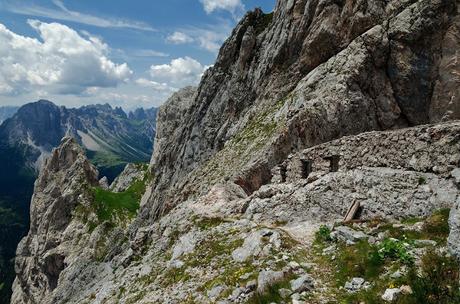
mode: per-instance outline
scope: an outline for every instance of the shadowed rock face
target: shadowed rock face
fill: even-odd
[[[208,185],[220,180],[231,179],[236,181],[251,193],[270,179],[270,168],[291,152],[343,136],[373,130],[393,129],[460,117],[455,109],[459,103],[459,95],[454,93],[459,82],[457,61],[458,29],[459,20],[455,1],[335,1],[279,0],[273,14],[264,14],[260,9],[248,13],[239,23],[221,49],[215,65],[206,72],[195,94],[188,92],[178,95],[163,106],[162,113],[180,113],[180,115],[159,115],[158,132],[175,129],[173,136],[157,138],[162,143],[153,156],[157,178],[153,185],[152,197],[145,197],[142,218],[155,218],[191,194],[206,191]],[[237,149],[230,144],[239,141]]]

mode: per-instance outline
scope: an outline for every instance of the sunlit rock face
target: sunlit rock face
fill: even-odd
[[[386,220],[428,216],[437,209],[457,207],[459,191],[455,183],[460,156],[458,152],[458,122],[445,122],[430,126],[419,125],[457,118],[458,96],[449,88],[458,86],[454,46],[458,44],[458,13],[455,1],[334,1],[279,0],[272,15],[256,10],[245,15],[221,49],[215,65],[206,72],[197,88],[186,88],[173,95],[159,111],[154,153],[150,163],[146,187],[136,219],[123,220],[129,214],[126,209],[108,220],[93,207],[96,199],[72,182],[73,171],[83,178],[79,183],[97,187],[98,181],[91,167],[78,165],[87,163],[72,153],[58,153],[45,167],[37,184],[33,203],[33,227],[18,249],[13,303],[213,303],[246,303],[278,281],[283,282],[285,296],[310,291],[322,280],[309,263],[314,236],[320,225],[341,220],[352,202],[359,201],[363,206],[362,218],[380,217]],[[66,205],[64,220],[56,220],[56,240],[39,228],[52,218],[48,207],[70,194],[73,199]],[[449,250],[457,253],[458,213],[452,212]]]

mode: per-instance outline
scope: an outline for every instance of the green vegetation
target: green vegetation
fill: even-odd
[[[390,238],[411,240],[422,239],[429,239],[434,240],[440,244],[444,245],[449,234],[449,226],[448,221],[450,210],[448,209],[442,209],[436,211],[429,217],[425,219],[417,218],[410,218],[401,222],[409,225],[414,224],[421,221],[424,221],[421,231],[413,230],[404,230],[399,227],[394,227],[394,225],[390,223],[384,224],[380,226],[379,231],[388,231]]]
[[[100,176],[105,176],[110,180],[108,181],[113,181],[123,170],[127,163],[118,156],[113,153],[109,152],[97,152],[88,150],[86,153],[88,158],[98,169]]]
[[[114,216],[122,217],[127,216],[131,218],[136,215],[142,195],[145,191],[145,184],[141,181],[136,181],[130,188],[123,192],[118,193],[98,188],[93,188],[94,200],[94,204],[97,216],[100,222],[112,220]]]
[[[377,247],[368,243],[365,239],[352,246],[348,246],[344,244],[339,244],[336,256],[336,259],[333,263],[336,269],[336,278],[339,286],[343,286],[351,277],[362,277],[368,280],[372,280],[378,277],[383,268],[384,262],[379,255]]]
[[[182,281],[187,281],[191,278],[190,274],[186,272],[187,267],[183,266],[184,267],[176,268],[170,268],[165,272],[164,277],[164,278],[161,283],[163,287],[166,287]]]
[[[448,222],[450,211],[449,209],[441,209],[428,218],[427,218],[423,227],[423,233],[427,238],[432,239],[439,241],[444,241],[441,243],[445,243],[445,239],[449,236],[449,224]]]
[[[409,253],[409,249],[412,249],[409,243],[395,239],[384,239],[377,247],[378,249],[376,254],[382,261],[386,259],[390,259],[399,261],[404,264],[409,265],[413,264],[415,258]]]
[[[421,185],[426,184],[427,181],[425,177],[424,176],[420,176],[418,179],[418,184]]]
[[[449,304],[460,303],[460,288],[459,279],[460,281],[459,269],[460,265],[454,258],[450,257],[441,256],[432,251],[430,251],[422,257],[421,274],[418,274],[416,268],[412,267],[409,272],[407,279],[411,284],[413,292],[413,295],[402,301],[399,303],[410,304],[424,303],[431,304]]]
[[[34,171],[25,167],[25,160],[29,152],[19,148],[14,148],[5,143],[0,143],[0,158],[2,165],[2,170],[0,170],[0,286],[0,304],[8,304],[11,294],[11,286],[15,276],[13,259],[15,255],[17,245],[23,236],[27,233],[29,224],[29,206],[33,190],[33,185],[36,177]]]
[[[332,240],[331,235],[330,237],[331,231],[327,226],[322,225],[316,233],[315,235],[318,242],[328,242]]]
[[[257,35],[264,31],[271,23],[273,19],[273,12],[266,14],[264,14],[257,20],[255,28],[256,35]]]
[[[232,253],[232,251],[239,247],[243,244],[243,239],[229,239],[229,237],[221,234],[216,234],[212,237],[204,240],[199,243],[193,254],[189,254],[184,258],[184,262],[190,267],[194,267],[205,264],[209,264],[214,258],[223,256],[223,255]]]
[[[393,288],[407,285],[411,287],[413,294],[403,294],[393,303],[400,304],[434,303],[449,304],[460,303],[460,266],[457,260],[438,252],[431,248],[426,248],[419,264],[415,262],[415,257],[412,253],[416,239],[433,240],[444,245],[449,232],[448,225],[449,210],[443,209],[437,211],[431,216],[425,219],[417,218],[411,218],[403,221],[407,226],[423,221],[422,230],[412,230],[380,220],[368,223],[369,228],[373,227],[375,234],[384,232],[389,236],[376,244],[371,244],[366,240],[360,241],[353,245],[349,245],[339,242],[333,258],[322,255],[322,250],[332,243],[328,237],[330,231],[323,227],[316,233],[316,246],[315,261],[328,271],[334,279],[327,277],[336,293],[330,296],[344,304],[366,303],[371,304],[381,304],[386,303],[380,298],[387,288]],[[340,288],[353,277],[361,277],[372,284],[369,288],[355,293],[348,293]],[[399,277],[391,278],[390,274],[403,268],[407,269]]]
[[[102,223],[106,223],[108,227],[112,227],[126,223],[135,217],[140,206],[140,201],[145,191],[146,185],[151,179],[150,174],[145,173],[143,179],[134,181],[130,187],[125,192],[114,192],[97,187],[91,188],[92,202],[91,206],[89,208],[82,205],[78,206],[75,210],[76,216],[80,217],[83,221],[88,223],[90,230],[92,230]],[[97,223],[89,216],[93,212],[97,218]],[[143,167],[141,168],[146,170],[145,166],[141,164],[138,165]]]
[[[255,292],[254,295],[245,303],[252,304],[262,304],[281,303],[285,300],[279,292],[281,289],[285,289],[290,288],[290,281],[296,277],[292,274],[288,274],[283,280],[276,283],[268,287],[268,289],[265,293],[261,294]]]
[[[217,226],[223,223],[225,221],[221,218],[216,217],[214,218],[197,217],[199,216],[195,217],[194,216],[193,221],[194,225],[202,230],[207,230]]]

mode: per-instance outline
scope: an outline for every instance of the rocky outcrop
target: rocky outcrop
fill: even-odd
[[[73,139],[68,137],[63,139],[59,148],[54,150],[51,156],[45,163],[35,185],[34,195],[31,204],[31,221],[29,234],[20,243],[18,247],[15,267],[17,275],[14,285],[12,303],[49,303],[50,295],[57,286],[61,272],[69,262],[69,245],[74,241],[73,237],[78,235],[71,229],[72,213],[76,206],[88,200],[87,188],[98,184],[98,172],[85,157],[84,152]]]
[[[425,217],[440,209],[452,207],[449,242],[451,251],[456,254],[458,239],[458,204],[460,193],[458,188],[459,122],[417,127],[402,130],[366,133],[329,142],[291,155],[281,166],[287,166],[286,181],[275,177],[273,183],[266,184],[249,196],[237,185],[230,181],[212,187],[208,194],[182,203],[154,223],[134,231],[132,226],[130,240],[122,229],[102,224],[92,228],[92,222],[84,219],[92,215],[81,216],[78,205],[91,206],[92,197],[86,198],[84,193],[74,192],[82,183],[68,185],[52,176],[70,177],[74,167],[81,168],[79,160],[72,167],[65,162],[50,161],[37,184],[31,232],[18,249],[17,274],[13,303],[34,303],[31,299],[37,299],[36,303],[180,303],[188,301],[210,304],[210,299],[227,303],[246,303],[261,293],[269,292],[271,284],[281,284],[290,288],[278,291],[286,297],[298,298],[317,292],[317,280],[324,275],[321,269],[311,268],[310,261],[314,234],[320,225],[341,222],[350,204],[357,201],[361,207],[358,218],[372,225],[372,220],[389,220]],[[40,186],[45,177],[48,185],[59,182],[66,188],[51,191],[78,199],[67,207],[73,208],[71,220],[50,235],[40,227],[49,221],[49,202],[55,202]],[[335,227],[334,238],[348,240],[352,245],[362,239],[372,239],[377,233],[374,228],[371,236],[345,226]],[[314,161],[308,176],[302,176],[296,168],[304,157]],[[340,156],[337,167],[331,170],[330,154]],[[56,152],[56,159],[73,160],[66,152]],[[93,184],[98,185],[93,171],[80,170],[81,174],[92,176]],[[53,245],[47,242],[53,235]]]
[[[272,290],[273,285],[287,286],[276,295],[297,301],[308,297],[324,273],[310,264],[314,234],[320,225],[342,220],[351,203],[359,202],[361,209],[356,216],[363,220],[384,219],[389,221],[409,217],[424,217],[441,208],[457,208],[459,190],[454,179],[459,161],[458,122],[427,126],[407,127],[455,117],[450,106],[433,108],[434,103],[459,102],[448,88],[457,81],[454,64],[447,74],[438,71],[454,56],[450,46],[456,40],[457,9],[455,1],[338,1],[279,0],[272,15],[257,10],[247,13],[220,51],[216,64],[206,72],[198,89],[187,88],[177,93],[159,110],[155,148],[150,167],[153,178],[142,199],[140,213],[126,231],[115,221],[94,225],[94,212],[75,212],[66,238],[56,241],[59,255],[47,260],[54,266],[48,271],[36,267],[40,279],[50,272],[57,281],[55,285],[43,279],[34,282],[26,269],[54,250],[33,252],[29,238],[46,239],[46,232],[33,229],[19,249],[14,302],[30,301],[34,295],[40,303],[210,303],[247,303]],[[458,230],[458,211],[451,214],[450,250],[455,253]],[[374,230],[364,236],[375,243],[380,231]],[[344,236],[355,230],[338,228]],[[76,244],[64,243],[71,239],[80,239]],[[324,249],[333,253],[336,247]]]
[[[137,180],[143,180],[145,173],[145,169],[142,164],[136,164],[130,163],[125,166],[124,170],[120,174],[113,182],[110,186],[110,190],[114,192],[121,192],[125,191]]]
[[[458,97],[449,88],[458,83],[455,61],[457,55],[452,45],[457,43],[458,12],[455,1],[410,1],[332,2],[299,0],[295,1],[278,1],[273,14],[263,14],[259,9],[247,14],[235,29],[220,51],[216,64],[205,73],[196,94],[180,119],[168,123],[183,125],[173,138],[162,144],[171,148],[157,150],[153,159],[158,171],[150,196],[146,197],[141,216],[142,220],[155,219],[166,210],[192,195],[206,192],[210,185],[229,179],[235,181],[250,194],[271,179],[270,169],[292,152],[343,136],[367,131],[406,127],[440,120],[444,117],[457,118],[446,109],[458,104]],[[440,106],[448,101],[451,106]]]
[[[31,204],[31,221],[29,233],[20,243],[17,250],[15,265],[16,277],[13,288],[12,304],[33,304],[82,303],[82,299],[91,298],[94,292],[92,287],[107,279],[115,273],[112,266],[119,267],[130,262],[136,249],[135,240],[131,245],[128,241],[128,228],[140,204],[140,194],[148,178],[145,174],[146,165],[128,165],[124,174],[116,182],[115,187],[120,193],[111,191],[99,182],[97,170],[86,157],[84,149],[71,137],[64,137],[58,148],[54,149],[51,156],[45,163],[35,184],[34,194]]]

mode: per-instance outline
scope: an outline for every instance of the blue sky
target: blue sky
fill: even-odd
[[[159,105],[176,90],[186,85],[197,84],[204,70],[214,63],[219,47],[245,12],[260,6],[266,13],[273,10],[275,0],[116,0],[86,0],[76,1],[64,0],[32,1],[0,0],[0,105],[17,105],[43,98],[71,107],[94,103],[108,103],[130,109],[140,106],[147,107]]]

